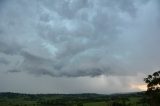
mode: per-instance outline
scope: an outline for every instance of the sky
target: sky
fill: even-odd
[[[97,93],[104,94],[119,93],[140,91],[147,89],[143,80],[147,75],[159,70],[160,68],[160,20],[160,0],[0,0],[0,92],[40,93]]]

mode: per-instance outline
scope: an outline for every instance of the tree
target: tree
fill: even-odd
[[[160,104],[160,71],[156,71],[158,72],[154,72],[152,75],[148,75],[148,77],[146,78],[144,78],[145,83],[147,83],[147,89],[146,93],[150,102],[150,105],[153,106],[159,106]]]

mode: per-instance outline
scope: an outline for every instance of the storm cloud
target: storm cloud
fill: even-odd
[[[15,72],[23,71],[38,75],[43,75],[43,74],[57,77],[64,76],[72,77],[87,76],[110,75],[131,75],[139,72],[140,71],[144,71],[149,64],[157,67],[159,60],[151,56],[159,57],[159,51],[157,45],[159,45],[158,38],[159,40],[159,5],[156,0],[151,1],[139,0],[73,0],[49,0],[43,1],[39,0],[35,1],[20,0],[15,0],[11,1],[1,1],[0,17],[0,57],[0,63],[9,68],[4,68],[5,71],[14,72],[9,70],[20,70]],[[5,60],[12,56],[12,58],[17,57],[16,60],[11,60],[11,63]]]

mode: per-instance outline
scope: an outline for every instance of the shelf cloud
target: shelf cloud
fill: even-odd
[[[134,76],[140,73],[147,73],[159,67],[160,59],[160,51],[159,47],[160,31],[159,32],[160,24],[160,13],[159,15],[160,4],[158,0],[44,0],[10,0],[1,0],[0,3],[0,69],[1,69],[0,73],[11,73],[9,74],[24,73],[38,76],[65,77],[85,77],[110,76]]]
[[[105,74],[107,75],[122,74],[132,73],[130,67],[135,61],[133,57],[137,58],[139,52],[142,51],[138,46],[142,46],[146,42],[138,40],[146,39],[150,41],[147,37],[152,36],[152,39],[157,39],[158,35],[156,36],[156,31],[158,31],[158,25],[154,31],[150,33],[153,35],[143,35],[147,29],[145,25],[153,24],[155,27],[154,23],[158,22],[158,7],[153,6],[151,5],[156,5],[156,1],[149,1],[147,2],[142,0],[138,1],[126,0],[128,1],[122,0],[119,1],[115,0],[100,0],[102,1],[94,0],[53,0],[41,1],[39,0],[30,2],[25,0],[20,1],[14,0],[12,1],[1,1],[2,5],[0,13],[1,14],[0,25],[0,48],[1,54],[8,56],[18,56],[15,62],[19,62],[18,65],[14,63],[17,70],[25,71],[31,73],[39,75],[47,74],[53,76],[67,76],[71,77],[86,76],[96,76]],[[148,9],[150,14],[154,10],[153,16],[151,16],[145,12],[144,8]],[[6,67],[10,67],[6,61],[4,57],[0,62],[6,64]],[[148,22],[146,18],[140,23],[137,22],[145,17],[150,17],[147,19],[152,22],[153,21],[153,23]],[[157,20],[151,20],[153,18],[157,18]],[[145,47],[141,49],[149,49]],[[143,21],[147,23],[142,23]],[[149,26],[148,27],[152,29],[153,29]]]

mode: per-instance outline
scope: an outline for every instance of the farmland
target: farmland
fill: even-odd
[[[145,94],[142,92],[138,93],[119,94],[106,95],[98,94],[59,94],[28,94],[10,93],[0,93],[0,106],[149,106],[147,103],[147,99],[145,98]]]

